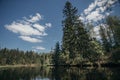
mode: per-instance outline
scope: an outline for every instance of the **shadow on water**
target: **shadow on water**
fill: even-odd
[[[54,68],[48,67],[39,67],[35,68],[0,68],[0,80],[120,80],[120,75],[119,77],[120,73],[120,68],[90,68],[92,69],[88,68],[84,68],[70,67],[55,67],[57,68],[53,67]]]

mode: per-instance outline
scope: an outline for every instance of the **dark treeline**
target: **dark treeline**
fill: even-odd
[[[101,22],[103,23],[97,26],[99,26],[99,30],[97,33],[99,32],[100,39],[98,39],[94,36],[93,36],[96,32],[95,33],[94,28],[96,26],[92,25],[92,23],[85,24],[78,18],[80,17],[77,12],[78,12],[77,8],[72,5],[69,1],[67,1],[64,7],[63,11],[64,19],[62,22],[63,28],[63,34],[62,43],[61,47],[58,41],[56,44],[54,50],[50,52],[47,54],[39,54],[32,51],[26,51],[26,52],[18,50],[19,49],[12,49],[10,50],[6,48],[2,49],[0,49],[0,63],[1,65],[10,64],[31,64],[50,65],[57,65],[55,66],[64,65],[78,65],[91,64],[98,65],[110,63],[120,64],[120,23],[120,17],[116,16],[110,16],[106,17],[105,21]],[[105,25],[102,25],[103,24]]]
[[[33,52],[35,51],[27,51],[25,52],[18,49],[12,49],[2,48],[4,49],[0,49],[0,65],[14,65],[18,64],[27,65],[33,64],[44,65],[50,63],[50,60],[49,60],[51,56],[51,54],[43,53],[38,53],[40,54]]]

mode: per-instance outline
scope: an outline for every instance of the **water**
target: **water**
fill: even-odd
[[[63,67],[56,68],[44,67],[28,68],[29,67],[25,68],[26,67],[22,68],[0,68],[0,80],[120,80],[120,68],[83,68],[71,67],[67,68]]]

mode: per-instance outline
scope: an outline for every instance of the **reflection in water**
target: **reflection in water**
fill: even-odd
[[[83,69],[75,67],[60,67],[56,68],[44,67],[38,67],[36,68],[0,68],[0,80],[120,80],[120,75],[119,77],[120,73],[120,68],[108,68],[110,69],[106,68],[90,69],[86,68],[88,69]]]
[[[6,69],[0,69],[0,80],[26,80],[39,79],[40,77],[40,79],[48,77],[47,75],[49,75],[48,71],[49,72],[49,70],[47,71],[44,71],[48,69],[36,68],[8,68]]]

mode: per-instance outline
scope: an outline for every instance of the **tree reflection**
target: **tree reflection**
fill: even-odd
[[[86,75],[86,80],[107,80],[107,77],[105,73],[100,70],[100,71],[96,69],[91,69],[93,70],[88,71]]]
[[[35,68],[5,68],[7,69],[3,68],[0,68],[0,80],[37,80],[41,79],[48,80],[120,80],[120,76],[119,78],[120,72],[119,73],[120,69],[120,68],[96,68],[98,69],[93,68],[89,69],[91,68],[85,68],[69,67],[51,67],[53,68],[49,67],[39,67]]]
[[[58,68],[53,68],[52,73],[53,77],[52,75],[53,78],[50,80],[120,80],[120,76],[119,78],[120,72],[119,73],[120,68],[119,70],[115,68],[112,70],[113,69],[103,68],[96,69],[96,68],[89,69],[83,68],[72,67],[66,68],[60,67]]]
[[[40,68],[9,68],[0,70],[0,80],[31,80],[35,79],[39,77],[40,79],[45,78],[50,76],[47,75],[51,75],[49,73],[48,67],[47,69],[43,69],[42,67]]]

